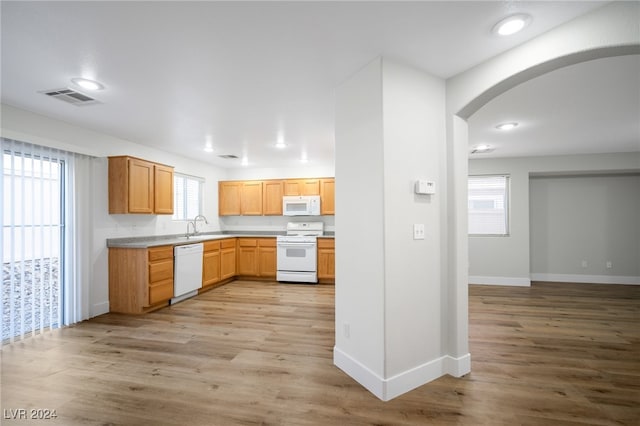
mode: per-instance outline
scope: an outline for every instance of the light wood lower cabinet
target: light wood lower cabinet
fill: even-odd
[[[173,246],[161,246],[145,249],[109,248],[109,299],[111,312],[128,313],[136,314],[146,312],[167,303],[173,295],[174,276],[173,271]]]
[[[215,284],[221,281],[221,268],[220,241],[206,241],[204,244],[203,263],[202,282],[203,287],[207,287]]]
[[[277,259],[276,238],[263,238],[258,240],[258,276],[266,278],[274,278],[275,280],[277,269]]]
[[[332,238],[318,238],[317,259],[317,269],[318,279],[322,282],[335,282],[335,240]]]
[[[237,250],[238,256],[238,275],[248,277],[276,278],[276,238],[238,238]]]
[[[236,275],[236,238],[226,239],[220,240],[220,246],[221,244],[220,253],[221,275],[221,280],[223,280],[234,277]]]

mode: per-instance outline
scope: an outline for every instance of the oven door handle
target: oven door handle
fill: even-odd
[[[313,248],[316,246],[316,243],[292,243],[288,242],[284,243],[283,242],[279,242],[278,244],[277,242],[277,247],[288,248],[286,247],[297,248],[302,248],[306,247]]]

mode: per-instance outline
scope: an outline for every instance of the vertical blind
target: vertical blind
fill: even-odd
[[[508,187],[509,177],[505,175],[488,175],[486,176],[469,176],[468,181],[468,212],[469,218],[468,225],[469,227],[468,232],[472,235],[506,235],[509,233],[508,226]]]
[[[2,182],[0,186],[2,203],[1,219],[3,230],[0,256],[3,263],[3,280],[0,304],[0,317],[2,321],[2,342],[6,343],[81,320],[83,316],[80,294],[79,265],[76,261],[77,244],[76,221],[87,212],[80,215],[75,205],[76,200],[74,167],[77,157],[85,157],[59,150],[2,138],[3,165]],[[85,173],[90,175],[90,170],[86,168]]]

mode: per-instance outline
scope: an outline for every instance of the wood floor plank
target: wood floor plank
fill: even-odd
[[[284,285],[271,282],[235,281],[178,304],[141,316],[110,314],[2,347],[0,395],[3,409],[34,408],[55,409],[59,418],[50,421],[2,419],[2,424],[103,425],[477,425],[640,425],[640,286],[535,283],[531,288],[469,286],[471,374],[459,379],[445,376],[388,402],[382,402],[333,365],[334,325],[334,286]]]

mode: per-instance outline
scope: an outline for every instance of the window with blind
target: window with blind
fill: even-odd
[[[509,206],[509,176],[505,175],[486,175],[482,176],[468,176],[468,233],[471,235],[478,235],[505,236],[509,234],[508,208]]]
[[[198,215],[202,214],[202,190],[204,179],[196,177],[175,173],[174,176],[174,211],[173,220],[187,220],[195,218]]]

